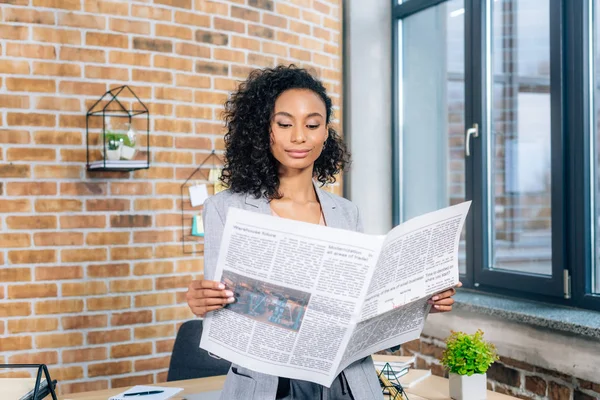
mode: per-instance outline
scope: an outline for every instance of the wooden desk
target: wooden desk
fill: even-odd
[[[406,390],[409,395],[410,400],[450,400],[448,384],[448,380],[444,378],[436,376],[431,376],[411,388]],[[184,390],[169,400],[183,400],[186,394],[191,394],[218,390],[222,388],[225,380],[225,376],[220,376],[216,377],[195,379],[162,383],[150,386],[182,387]],[[111,396],[123,392],[127,388],[118,388],[89,392],[84,392],[62,396],[62,400],[106,400]],[[517,398],[489,391],[487,400],[513,400]]]
[[[221,376],[178,381],[166,382],[158,384],[148,385],[149,386],[159,386],[184,388],[184,390],[168,400],[180,400],[184,399],[186,394],[191,394],[203,392],[208,392],[222,389],[226,375]],[[123,388],[118,388],[95,391],[78,393],[61,396],[61,400],[105,400],[124,391],[130,387],[125,387]]]

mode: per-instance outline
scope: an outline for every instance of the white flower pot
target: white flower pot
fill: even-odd
[[[470,376],[451,373],[449,375],[449,390],[451,398],[457,400],[482,400],[487,398],[487,383],[486,374],[474,374]]]
[[[133,147],[126,146],[122,146],[121,149],[121,157],[124,159],[129,160],[133,159],[134,155],[135,155],[136,149]]]
[[[121,152],[120,148],[116,150],[108,150],[107,148],[106,154],[106,158],[109,160],[119,160],[121,156]]]

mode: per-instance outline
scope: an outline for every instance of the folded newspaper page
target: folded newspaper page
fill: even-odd
[[[230,208],[224,229],[215,277],[235,293],[236,302],[205,316],[200,347],[237,365],[260,372],[277,376],[310,381],[329,387],[340,372],[354,362],[382,350],[419,338],[430,307],[427,301],[434,294],[455,286],[459,282],[458,250],[461,233],[471,202],[465,202],[414,218],[399,225],[384,236],[372,235],[312,224]]]

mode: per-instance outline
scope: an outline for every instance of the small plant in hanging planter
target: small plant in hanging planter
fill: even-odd
[[[452,331],[450,336],[446,340],[446,348],[442,356],[441,363],[449,372],[450,397],[456,400],[477,400],[486,399],[487,393],[487,371],[492,364],[499,359],[495,345],[484,340],[482,330],[479,330],[473,334],[467,334],[463,332],[456,332]]]
[[[108,134],[105,136],[106,146],[106,158],[109,160],[119,160],[121,156],[121,143],[118,139],[115,134]]]

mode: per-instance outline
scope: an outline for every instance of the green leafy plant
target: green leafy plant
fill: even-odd
[[[109,142],[109,149],[114,150],[118,148],[118,144],[122,141],[124,146],[133,147],[134,147],[134,144],[130,139],[127,134],[121,133],[117,133],[110,130],[106,130],[105,133],[105,137],[108,144]],[[110,140],[112,140],[117,143],[115,148],[110,148]]]
[[[463,332],[458,332],[452,331],[450,336],[446,340],[446,348],[442,355],[441,364],[451,373],[470,376],[474,374],[484,374],[492,364],[499,359],[495,345],[484,340],[482,330],[479,330],[473,334],[467,334]]]
[[[105,133],[105,140],[108,150],[118,150],[119,146],[119,140],[117,139],[115,134],[111,133]]]

